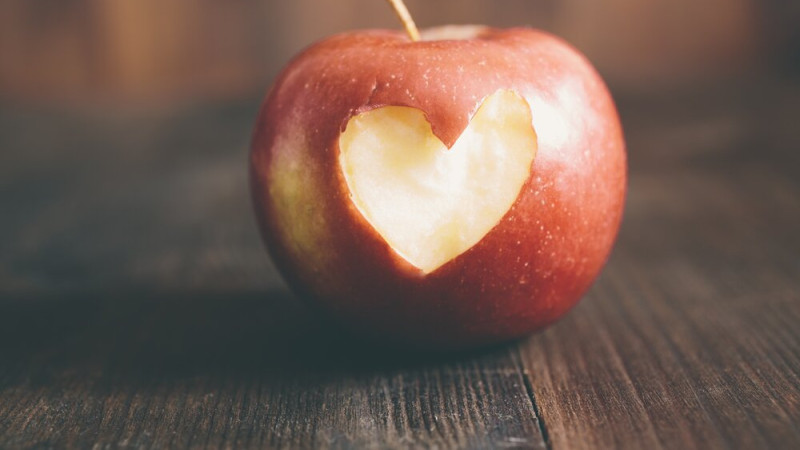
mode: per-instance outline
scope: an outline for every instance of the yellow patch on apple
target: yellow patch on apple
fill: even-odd
[[[348,123],[339,140],[339,162],[353,201],[359,212],[396,253],[427,275],[475,245],[498,224],[513,205],[530,174],[537,147],[537,137],[533,128],[531,110],[526,100],[511,90],[499,90],[485,99],[460,137],[449,150],[435,135],[423,112],[414,108],[395,106],[382,107],[356,115]]]

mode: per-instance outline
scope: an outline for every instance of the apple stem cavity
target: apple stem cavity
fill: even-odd
[[[421,38],[417,27],[406,6],[402,0],[387,0],[390,4],[403,25],[407,33],[412,41],[419,41]]]

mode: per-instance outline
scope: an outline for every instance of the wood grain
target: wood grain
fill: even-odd
[[[0,108],[0,206],[0,448],[658,448],[797,448],[800,443],[800,175],[795,109],[800,100],[799,84],[761,79],[758,90],[723,85],[707,92],[619,99],[632,159],[628,206],[622,232],[606,271],[581,304],[560,323],[522,342],[467,354],[413,356],[347,335],[296,303],[266,258],[250,215],[245,166],[248,132],[257,105],[250,103],[146,116],[86,112],[79,114]]]
[[[3,342],[17,341],[4,349],[3,400],[0,415],[2,447],[39,445],[82,448],[95,446],[170,447],[369,447],[389,442],[404,446],[450,446],[481,448],[526,443],[534,447],[543,445],[535,415],[519,369],[508,348],[461,359],[426,361],[386,352],[384,348],[364,346],[315,321],[284,293],[255,292],[183,295],[145,293],[52,299],[62,305],[32,306],[44,299],[22,299],[4,308]]]
[[[520,348],[551,443],[557,448],[792,448],[800,443],[800,324],[800,238],[800,189],[797,158],[780,149],[791,137],[773,124],[769,131],[761,128],[766,122],[780,123],[789,111],[764,99],[741,110],[742,104],[724,105],[716,101],[711,109],[688,112],[687,117],[672,117],[672,128],[659,123],[639,123],[646,136],[629,131],[632,165],[627,214],[615,254],[602,278],[580,306],[562,323],[533,338]],[[761,108],[763,123],[751,123],[751,108]],[[723,149],[712,148],[716,143],[727,144]]]

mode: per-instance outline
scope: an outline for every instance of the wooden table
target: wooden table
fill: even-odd
[[[571,314],[551,328],[524,341],[475,353],[435,357],[410,355],[348,338],[305,310],[286,289],[265,255],[250,212],[245,169],[249,131],[257,106],[255,102],[159,113],[84,111],[77,114],[5,106],[0,114],[0,448],[332,447],[587,448],[800,448],[800,86],[794,81],[768,78],[692,92],[619,97],[630,153],[630,188],[624,224],[613,257],[593,289]]]

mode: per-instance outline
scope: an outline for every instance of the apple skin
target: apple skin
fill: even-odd
[[[526,28],[506,29],[478,28],[469,39],[412,42],[401,32],[378,30],[343,33],[318,42],[293,59],[279,76],[260,109],[252,142],[250,173],[255,211],[266,246],[280,272],[294,291],[347,327],[390,344],[432,350],[473,348],[519,338],[553,323],[575,305],[597,277],[609,255],[621,221],[626,189],[626,159],[623,135],[616,109],[606,86],[587,60],[572,47],[550,34]],[[539,146],[529,176],[512,208],[479,243],[426,276],[394,252],[354,206],[338,161],[338,139],[349,119],[360,112],[389,105],[414,107],[424,111],[435,133],[449,148],[459,136],[484,98],[500,89],[513,89],[529,103]]]

